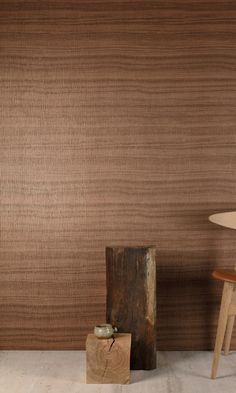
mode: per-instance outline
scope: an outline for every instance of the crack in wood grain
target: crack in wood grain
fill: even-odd
[[[112,336],[113,340],[110,346],[109,351],[110,352],[114,343],[115,343],[115,336],[114,335]]]
[[[108,359],[106,359],[104,370],[102,377],[102,381],[104,381],[104,380],[108,366]],[[113,346],[115,342],[115,338],[113,334],[112,338],[113,340],[109,347],[108,352],[111,352]],[[109,340],[108,341],[109,343]]]

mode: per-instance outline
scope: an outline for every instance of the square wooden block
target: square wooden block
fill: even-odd
[[[123,333],[121,334],[115,334],[114,338],[106,339],[99,339],[93,334],[88,334],[86,342],[86,382],[89,384],[130,384],[130,362],[131,340],[131,334],[127,333]]]

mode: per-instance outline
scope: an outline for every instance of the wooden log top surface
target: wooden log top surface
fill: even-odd
[[[109,246],[105,247],[108,249],[117,250],[121,249],[119,250],[127,250],[131,249],[134,250],[138,249],[136,250],[145,249],[143,250],[150,249],[154,249],[157,247],[153,245],[134,246],[130,245],[131,246]]]

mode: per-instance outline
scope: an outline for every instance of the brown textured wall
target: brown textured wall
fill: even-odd
[[[70,0],[32,1],[0,0],[0,33],[1,185],[0,328],[0,348],[84,348],[85,337],[96,323],[105,319],[105,245],[157,245],[157,263],[158,349],[200,349],[212,347],[221,286],[210,279],[209,272],[216,266],[234,266],[236,251],[236,232],[217,227],[207,222],[207,216],[213,212],[236,209],[236,1],[150,0]]]

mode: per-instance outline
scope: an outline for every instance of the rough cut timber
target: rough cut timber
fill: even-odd
[[[141,369],[148,370],[156,368],[156,276],[155,247],[106,247],[106,254],[107,294],[107,322],[117,327],[119,332],[129,332],[132,334],[131,357],[131,369]]]
[[[86,375],[86,382],[89,384],[130,384],[130,362],[131,340],[131,334],[115,334],[113,339],[99,339],[93,334],[88,334],[86,342],[86,356],[87,360],[86,365],[87,370]]]

